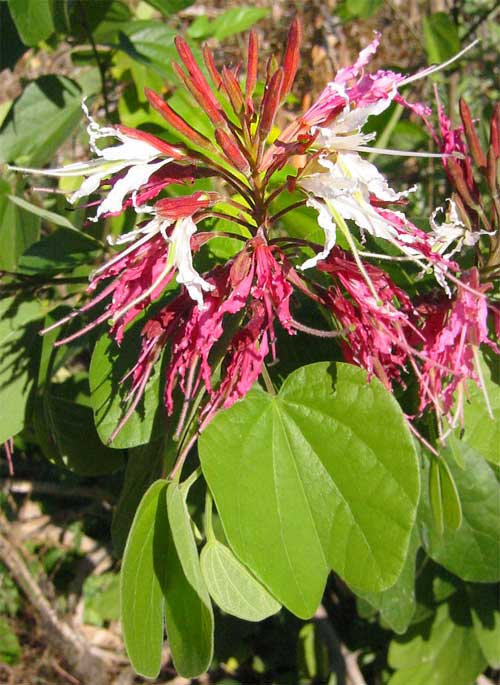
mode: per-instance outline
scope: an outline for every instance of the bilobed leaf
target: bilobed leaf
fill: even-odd
[[[468,401],[464,405],[464,438],[469,446],[493,464],[500,465],[500,386],[494,381],[492,370],[484,361],[481,365],[486,392],[488,396],[493,416],[491,418],[486,409],[485,398],[483,393],[476,383],[469,381],[468,386]]]
[[[225,612],[247,621],[260,621],[278,612],[281,606],[272,596],[237,559],[229,548],[218,541],[212,539],[203,549],[201,555],[201,569],[210,594],[219,607]]]
[[[51,159],[53,154],[72,132],[82,117],[81,100],[81,91],[75,82],[63,76],[48,75],[40,77],[26,86],[20,96],[14,102],[0,129],[0,161],[16,163],[21,166],[41,166]]]
[[[0,403],[2,418],[0,422],[0,445],[24,428],[27,407],[38,363],[40,348],[38,332],[40,328],[42,313],[40,305],[36,300],[28,301],[18,301],[13,298],[5,298],[0,301]]]
[[[420,524],[421,538],[424,546],[430,557],[461,578],[473,582],[494,582],[500,579],[500,554],[499,513],[500,487],[497,470],[487,462],[464,442],[456,441],[455,449],[461,452],[464,468],[460,467],[445,450],[441,458],[446,459],[450,472],[456,486],[462,510],[462,523],[458,529],[445,528],[443,535],[437,530],[432,516],[426,479],[423,478],[424,487],[421,500]]]
[[[144,677],[155,678],[160,671],[164,630],[164,601],[160,579],[165,572],[168,560],[168,556],[154,547],[161,538],[168,539],[168,523],[165,500],[166,481],[159,480],[152,484],[144,496],[136,512],[125,549],[121,572],[120,596],[122,629],[127,653],[136,672]]]
[[[427,17],[423,17],[423,30],[425,46],[429,63],[440,63],[446,61],[460,51],[460,42],[457,27],[450,15],[444,12],[437,12]]]
[[[128,457],[123,486],[120,495],[113,517],[111,528],[111,532],[114,552],[117,557],[121,557],[136,509],[143,495],[152,483],[161,476],[165,446],[164,438],[161,438],[146,444],[128,450]]]
[[[408,553],[401,574],[393,586],[380,593],[362,593],[354,589],[355,593],[379,611],[382,621],[398,634],[403,634],[410,624],[415,613],[416,606],[415,593],[415,575],[416,555],[420,542],[416,525],[412,532]]]
[[[303,367],[289,376],[276,397],[255,389],[228,410],[220,413],[202,434],[199,443],[200,460],[232,550],[282,604],[302,618],[311,617],[319,604],[328,572],[331,567],[349,583],[363,591],[381,591],[396,582],[405,561],[419,493],[419,476],[414,446],[399,406],[378,380],[367,381],[365,372],[351,365],[319,363]]]
[[[124,376],[136,362],[140,344],[138,326],[134,326],[125,333],[124,343],[120,349],[106,332],[99,339],[93,351],[89,372],[89,379],[91,394],[91,400],[96,428],[102,442],[107,443],[123,416],[127,406],[125,400],[129,386],[121,382]],[[115,448],[128,448],[146,444],[165,433],[165,410],[163,404],[162,390],[161,363],[158,362],[147,385],[142,399],[134,412],[110,445]]]
[[[500,669],[500,584],[467,584],[467,590],[475,635],[483,653],[492,669]]]
[[[173,660],[177,671],[185,677],[196,677],[208,669],[213,655],[213,642],[214,622],[211,602],[201,570],[197,549],[183,492],[177,484],[171,483],[167,490],[167,506],[170,529],[177,555],[171,554],[164,588],[167,632]]]
[[[49,37],[52,33],[54,29],[50,4],[50,0],[8,0],[8,6],[13,20],[21,38],[24,43],[29,46],[34,46]]]
[[[389,681],[389,685],[440,685],[448,684],[459,685],[470,685],[482,671],[486,664],[475,636],[469,610],[458,595],[454,595],[448,603],[441,604],[432,618],[411,627],[406,634],[392,641],[389,648],[389,665],[397,671]]]

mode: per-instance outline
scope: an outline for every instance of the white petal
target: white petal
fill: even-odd
[[[393,202],[407,195],[409,191],[405,191],[399,193],[390,188],[387,181],[374,165],[364,159],[358,154],[354,152],[348,152],[338,154],[336,166],[338,173],[348,178],[355,179],[358,183],[366,185],[366,190],[363,195],[372,194],[379,199],[384,201]]]
[[[191,298],[196,301],[199,307],[203,309],[203,291],[208,292],[214,290],[214,286],[203,279],[193,267],[190,243],[190,238],[196,231],[196,225],[190,217],[176,221],[176,225],[172,233],[169,254],[178,271],[176,279],[179,284],[185,285]]]
[[[172,159],[168,158],[154,164],[140,164],[132,166],[127,172],[125,176],[117,181],[99,207],[97,211],[96,218],[100,217],[103,213],[116,213],[122,210],[124,199],[127,194],[138,189],[147,182],[152,174]]]
[[[307,202],[306,204],[314,209],[318,212],[318,223],[325,233],[325,238],[324,249],[312,258],[303,263],[299,268],[302,270],[308,269],[316,266],[319,261],[326,259],[336,242],[336,225],[329,210],[325,204],[311,198]]]
[[[161,152],[148,142],[124,135],[117,131],[114,135],[122,141],[122,144],[108,147],[100,150],[100,156],[107,160],[124,160],[140,162],[147,162],[162,154]]]
[[[72,194],[68,200],[72,205],[79,199],[87,196],[91,194],[96,191],[99,187],[101,180],[107,176],[109,172],[106,171],[97,173],[96,172],[86,178],[81,185],[79,189]]]

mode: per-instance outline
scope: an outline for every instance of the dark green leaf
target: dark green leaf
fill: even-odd
[[[0,72],[6,69],[13,69],[19,59],[28,48],[22,43],[15,25],[13,21],[6,2],[0,2]]]
[[[18,267],[21,272],[28,274],[54,274],[71,271],[77,266],[87,264],[91,266],[94,260],[96,250],[100,248],[100,244],[94,239],[73,229],[65,228],[60,228],[38,242],[32,245],[28,249],[20,258]]]
[[[429,63],[440,63],[446,61],[460,51],[460,41],[456,24],[454,22],[451,15],[444,12],[438,12],[423,18],[423,30],[425,46]]]
[[[12,298],[4,298],[0,303],[0,406],[2,410],[2,419],[0,423],[0,445],[16,434],[24,427],[27,405],[37,368],[40,349],[38,333],[40,325],[39,319],[43,316],[38,301],[29,301],[19,302]]]
[[[169,556],[169,560],[164,588],[166,615],[167,634],[174,664],[178,672],[185,677],[196,677],[207,670],[211,662],[213,654],[213,615],[211,602],[201,570],[197,549],[183,492],[177,484],[171,483],[167,490],[167,501],[168,519],[176,553]]]
[[[34,46],[49,37],[52,33],[54,29],[50,4],[50,0],[8,0],[8,4],[11,15],[21,38],[24,43],[29,46]]]
[[[441,458],[446,459],[457,489],[462,511],[462,525],[456,530],[446,528],[442,536],[436,528],[430,508],[428,489],[424,478],[425,487],[422,494],[420,520],[421,538],[429,556],[462,579],[474,582],[493,582],[500,579],[500,553],[499,514],[500,487],[495,470],[476,452],[463,442],[456,441],[455,449],[460,451],[465,468],[461,468],[446,451]]]
[[[46,387],[41,397],[37,399],[34,421],[37,437],[47,459],[81,475],[94,476],[112,473],[123,463],[124,455],[122,451],[106,447],[100,440],[95,428],[92,410],[89,405],[88,386],[86,377],[79,380],[73,376],[62,383],[54,383]],[[81,441],[84,434],[85,440]]]
[[[163,618],[164,606],[161,584],[168,558],[156,549],[158,540],[168,535],[168,523],[165,500],[166,481],[159,480],[152,484],[144,496],[136,512],[125,549],[121,572],[120,598],[122,627],[126,649],[131,662],[137,673],[145,677],[155,678],[160,672],[164,631],[164,622]]]
[[[128,457],[123,487],[114,514],[111,529],[114,553],[118,557],[122,556],[128,533],[137,507],[143,495],[150,485],[161,476],[165,446],[164,439],[160,438],[145,445],[128,450]]]
[[[136,361],[140,347],[139,330],[140,322],[127,331],[121,348],[105,333],[99,339],[93,351],[89,372],[89,379],[91,394],[91,400],[96,428],[102,442],[107,444],[127,409],[125,399],[129,385],[122,383],[122,379]],[[149,443],[165,433],[166,411],[163,405],[161,362],[157,362],[152,375],[148,382],[143,396],[138,406],[110,445],[115,448],[135,447]]]
[[[432,618],[413,627],[403,636],[392,641],[389,650],[389,665],[397,671],[389,680],[389,685],[470,685],[481,672],[486,664],[473,630],[469,611],[459,596],[455,595],[448,604],[441,604]]]
[[[330,566],[349,583],[365,591],[381,591],[396,582],[405,561],[419,493],[419,478],[414,446],[399,406],[377,379],[367,382],[365,372],[351,365],[319,363],[303,367],[290,375],[276,397],[255,389],[242,401],[217,416],[201,436],[199,443],[200,460],[231,547],[238,557],[286,607],[301,617],[311,616],[319,603]]]
[[[471,611],[474,630],[476,638],[489,665],[494,669],[500,669],[500,586],[497,584],[492,585],[488,584],[468,584],[467,589]]]
[[[20,97],[16,99],[0,129],[0,161],[16,163],[21,166],[40,166],[49,161],[53,154],[72,132],[82,117],[81,102],[81,91],[75,82],[65,77],[52,75],[40,77],[26,86]]]
[[[175,48],[174,39],[177,34],[176,30],[160,22],[147,20],[131,22],[123,28],[119,35],[118,47],[135,60],[171,81],[176,78],[171,65],[172,60],[177,60],[178,56]]]
[[[23,252],[39,238],[40,230],[40,219],[11,203],[10,188],[6,182],[0,180],[0,268],[9,271],[14,271]]]
[[[228,547],[213,539],[203,549],[201,555],[201,566],[204,578],[210,594],[219,607],[225,612],[247,621],[260,621],[278,612],[281,606],[254,577],[245,566],[241,564]]]

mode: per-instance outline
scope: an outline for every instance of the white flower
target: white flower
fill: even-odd
[[[438,207],[433,213],[430,220],[432,231],[430,235],[433,251],[438,253],[447,258],[451,257],[465,246],[471,247],[477,244],[481,235],[489,233],[485,231],[471,231],[460,219],[458,215],[456,204],[452,199],[448,199],[448,212],[444,211],[443,207]],[[445,213],[445,220],[440,224],[437,223],[436,218],[439,213]],[[447,252],[448,248],[456,241],[454,248]]]
[[[169,240],[170,244],[168,259],[168,263],[175,264],[177,271],[176,281],[180,284],[184,284],[191,298],[196,301],[200,309],[204,307],[203,298],[203,291],[209,292],[214,290],[214,286],[203,279],[193,267],[192,256],[190,244],[191,237],[197,230],[196,225],[191,217],[178,219]]]
[[[71,195],[69,202],[73,204],[82,197],[87,197],[98,189],[103,180],[128,168],[124,177],[117,180],[99,205],[95,216],[92,220],[96,221],[104,214],[121,212],[126,195],[135,191],[148,182],[153,173],[172,160],[148,141],[132,137],[113,127],[102,127],[91,117],[85,103],[81,103],[89,121],[87,128],[90,147],[98,159],[77,163],[54,169],[35,169],[20,167],[10,167],[11,169],[28,173],[59,177],[73,177],[84,176],[85,179],[78,190]],[[100,148],[95,142],[102,138],[117,138],[121,144]]]
[[[325,232],[325,249],[302,265],[302,269],[310,268],[316,265],[318,261],[326,257],[335,244],[335,228],[339,218],[354,221],[362,233],[366,232],[375,237],[392,241],[402,239],[396,228],[375,210],[370,201],[371,195],[385,202],[394,202],[407,195],[412,190],[399,193],[390,188],[385,178],[374,165],[363,159],[355,152],[342,152],[337,155],[335,162],[325,157],[320,157],[318,163],[328,171],[312,174],[301,181],[301,187],[312,196],[306,203],[318,211],[318,222]]]

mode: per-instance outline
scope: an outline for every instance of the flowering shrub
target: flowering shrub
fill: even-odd
[[[383,595],[396,588],[407,568],[413,581],[419,534],[429,556],[460,577],[459,563],[439,536],[446,530],[458,540],[468,526],[458,492],[476,452],[498,465],[498,449],[483,436],[498,410],[498,392],[482,354],[497,355],[500,312],[493,283],[500,266],[498,179],[500,108],[492,114],[487,153],[481,146],[467,104],[461,102],[461,126],[454,128],[439,103],[437,131],[431,107],[414,101],[406,87],[449,63],[408,76],[369,67],[381,39],[376,35],[352,66],[341,69],[305,113],[290,116],[282,131],[275,123],[287,104],[299,63],[301,26],[293,20],[281,62],[272,57],[260,65],[256,31],[249,33],[245,74],[239,66],[218,68],[210,48],[203,48],[203,69],[182,37],[175,40],[180,62],[173,68],[210,126],[182,117],[160,94],[146,88],[147,100],[166,123],[165,135],[119,125],[100,126],[84,104],[93,159],[49,170],[12,166],[13,171],[57,177],[84,177],[68,202],[89,209],[89,224],[130,212],[136,215],[136,226],[109,239],[111,251],[94,271],[79,307],[50,317],[42,331],[46,353],[54,365],[59,349],[78,346],[100,334],[90,364],[91,403],[103,453],[102,471],[109,453],[161,441],[161,472],[139,502],[124,553],[121,587],[123,631],[130,659],[138,673],[155,678],[161,666],[163,615],[175,666],[182,675],[195,677],[210,667],[213,651],[213,600],[223,611],[255,622],[277,612],[282,605],[301,618],[311,618],[319,604],[331,568],[358,594],[383,612]],[[412,154],[374,147],[364,126],[395,102],[405,107],[430,131],[436,150],[425,155],[441,161],[453,192],[418,226],[409,218],[413,188],[394,188],[366,154]],[[194,482],[205,496],[204,545],[200,558],[187,499]],[[460,576],[471,581],[496,581],[492,556],[483,569]],[[312,364],[296,364],[291,351],[308,337]],[[221,521],[225,539],[214,533],[213,518]],[[37,430],[44,433],[42,401]]]

